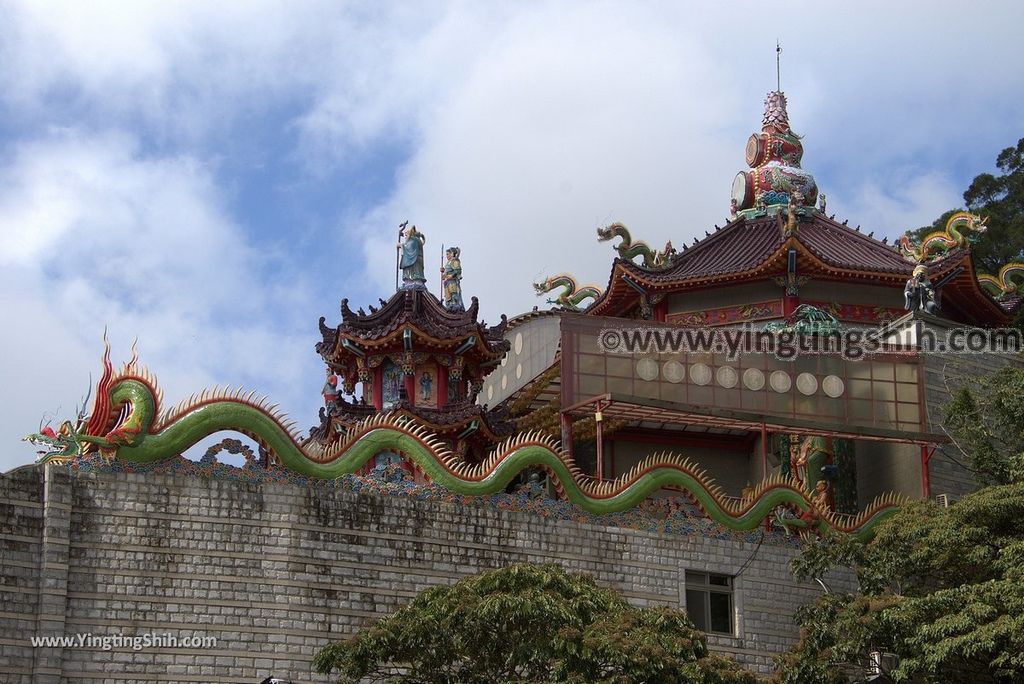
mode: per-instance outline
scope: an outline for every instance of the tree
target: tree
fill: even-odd
[[[967,681],[976,682],[1024,681],[1024,455],[1021,451],[1024,433],[1024,370],[1012,368],[960,391],[947,410],[947,425],[959,446],[971,456],[983,481],[993,483],[946,508],[927,501],[908,505],[879,527],[876,537],[866,545],[848,538],[831,537],[809,546],[794,564],[795,575],[803,578],[822,577],[833,567],[852,567],[860,584],[856,594],[826,593],[814,604],[798,610],[802,639],[782,660],[776,680],[787,683],[844,681],[841,666],[864,663],[872,650],[896,653],[900,663],[891,675],[898,681],[929,682]]]
[[[328,645],[315,656],[314,667],[323,675],[338,670],[341,682],[370,681],[398,681],[431,683],[552,682],[681,682],[735,684],[756,683],[756,678],[733,661],[709,653],[704,635],[695,629],[684,612],[668,608],[633,608],[615,591],[599,588],[590,576],[567,573],[558,565],[518,565],[465,578],[453,585],[424,590],[409,604],[348,640]]]
[[[978,270],[996,274],[1001,266],[1024,256],[1024,137],[1014,147],[1005,148],[997,157],[996,163],[1003,175],[982,173],[976,176],[963,195],[966,206],[970,211],[988,218],[986,232],[982,234],[972,250]],[[930,226],[923,227],[912,233],[919,239],[936,230],[943,230],[950,215],[958,210],[953,209],[944,213]]]

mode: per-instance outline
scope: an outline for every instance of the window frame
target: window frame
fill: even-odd
[[[736,611],[735,577],[725,574],[702,570],[684,570],[684,592],[687,615],[697,628],[708,634],[728,636],[735,636],[737,627]],[[711,598],[713,594],[726,597],[728,602],[728,631],[714,629],[711,607]],[[690,602],[691,592],[699,596],[702,603],[700,607],[706,623],[703,628],[694,617],[690,609],[697,609]],[[725,583],[712,583],[713,578]]]

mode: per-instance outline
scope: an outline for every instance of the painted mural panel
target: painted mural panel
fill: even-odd
[[[438,406],[437,373],[437,368],[436,364],[430,363],[419,366],[416,370],[414,386],[416,394],[415,405],[430,408],[435,408]]]
[[[389,360],[383,362],[382,369],[383,378],[382,387],[382,392],[383,408],[386,409],[390,408],[397,404],[400,398],[400,389],[404,381],[401,367]]]

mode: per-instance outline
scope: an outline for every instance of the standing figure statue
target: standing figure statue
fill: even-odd
[[[338,396],[338,378],[329,367],[326,370],[326,380],[322,390],[322,394],[324,399],[325,405],[330,406],[336,403]]]
[[[445,252],[446,264],[441,268],[442,278],[442,296],[444,305],[447,310],[455,312],[461,312],[465,310],[462,295],[461,285],[462,273],[460,258],[460,247],[450,247]]]
[[[402,273],[403,287],[410,289],[425,289],[426,279],[424,273],[424,250],[425,236],[417,230],[415,225],[404,229],[401,234],[404,239],[397,245],[400,250],[400,266]]]
[[[906,282],[905,291],[905,309],[912,312],[920,310],[933,315],[938,309],[935,291],[928,278],[927,269],[924,265],[917,265],[913,271],[912,277]]]

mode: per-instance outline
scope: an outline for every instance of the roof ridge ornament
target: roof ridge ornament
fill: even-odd
[[[801,139],[791,128],[788,116],[786,96],[780,89],[768,93],[765,99],[761,133],[751,134],[746,146],[745,159],[751,170],[739,172],[733,181],[730,215],[752,218],[758,216],[771,215],[786,211],[792,199],[799,194],[797,211],[803,215],[814,213],[819,191],[812,175],[801,169],[803,150]]]

